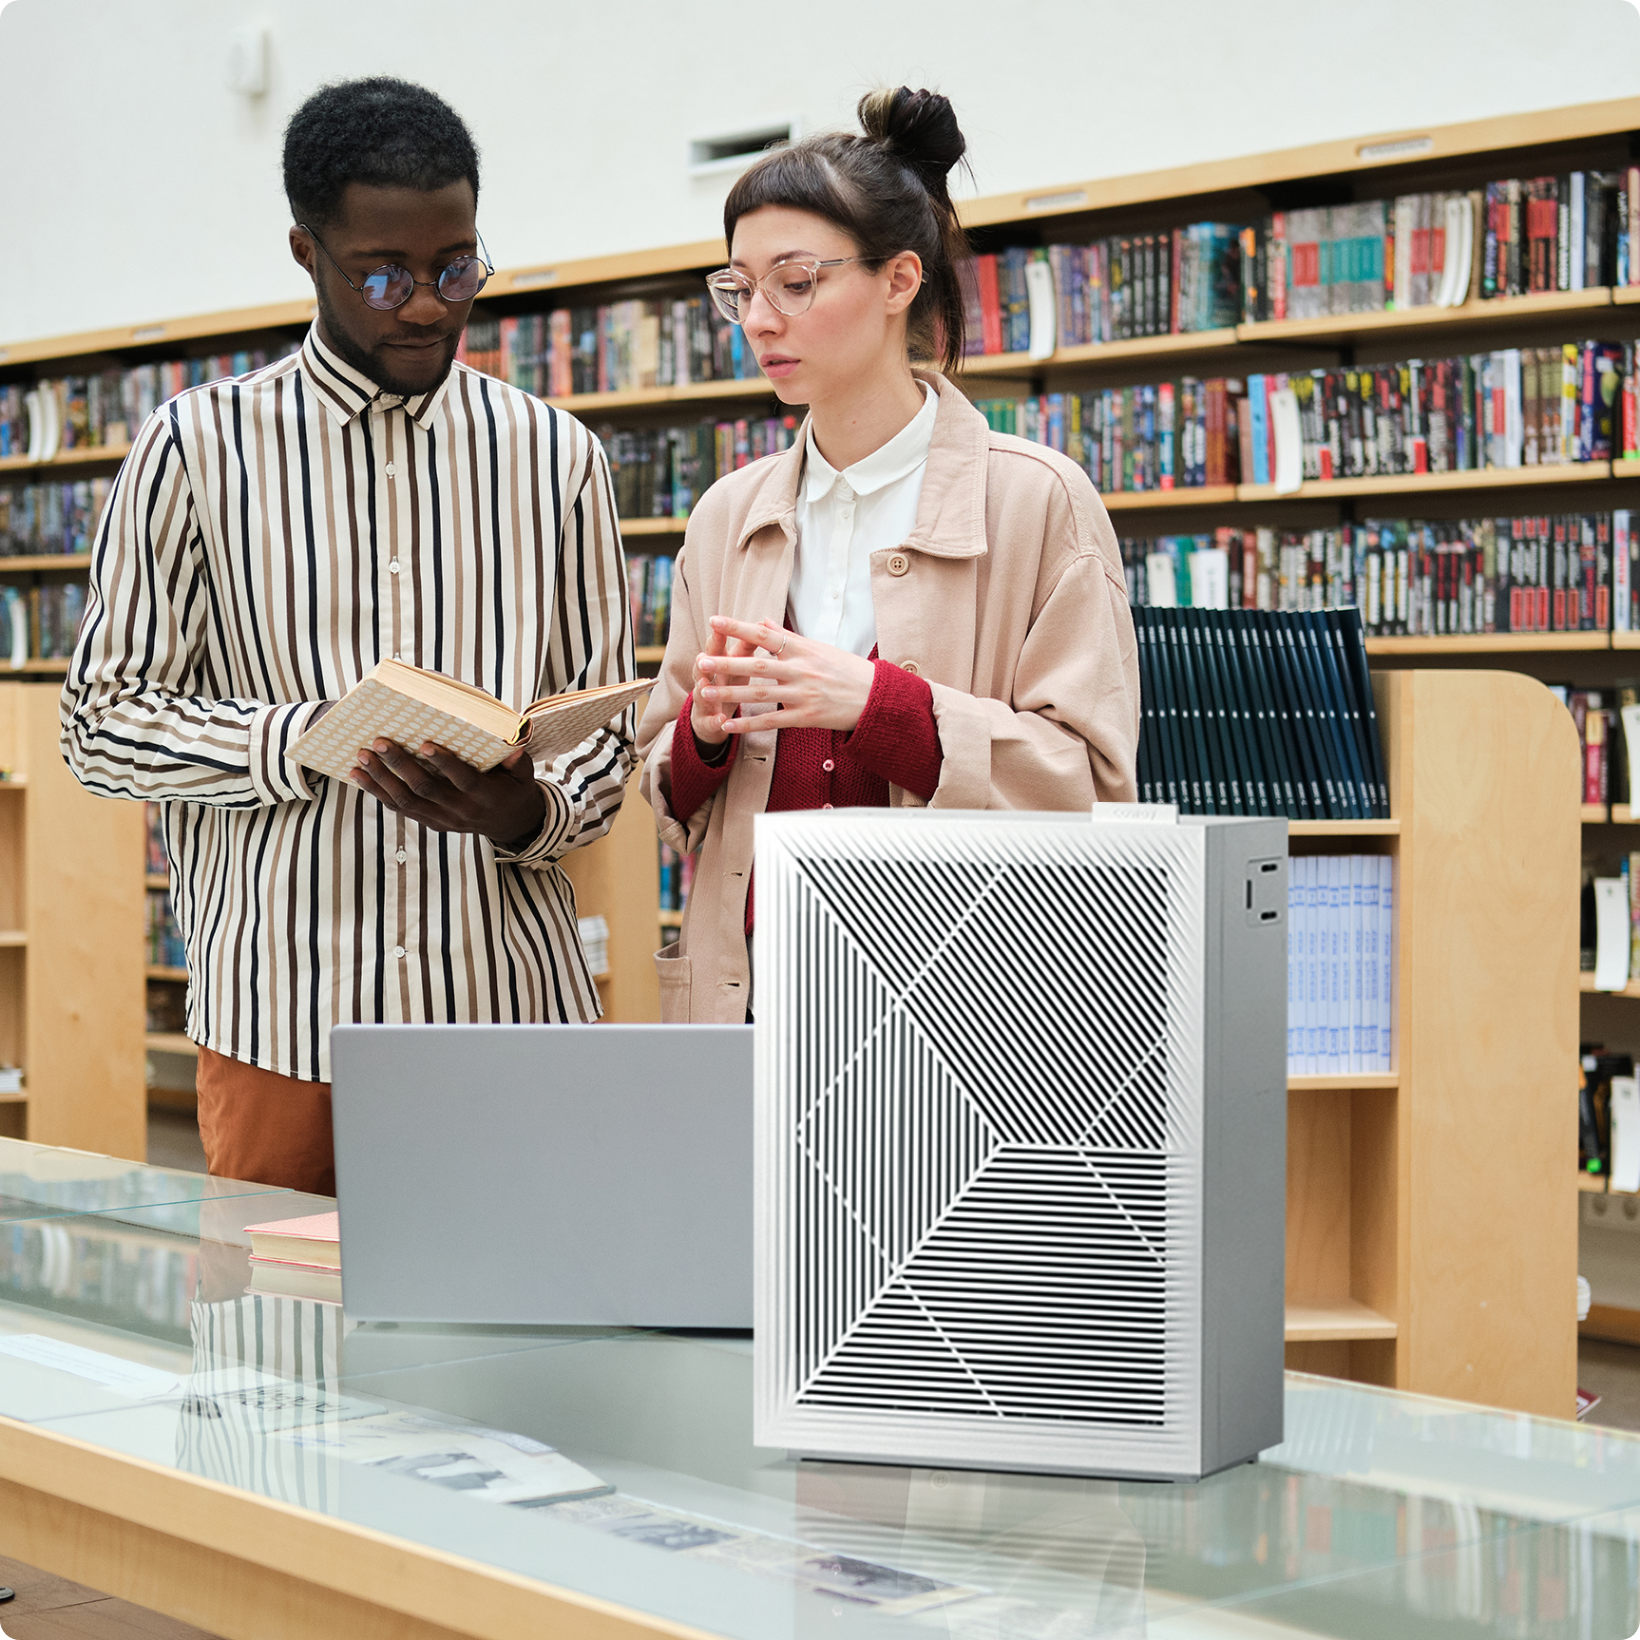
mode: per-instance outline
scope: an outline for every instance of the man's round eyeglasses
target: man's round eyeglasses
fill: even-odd
[[[458,256],[443,268],[434,282],[416,281],[409,270],[395,264],[386,264],[373,270],[365,276],[362,284],[355,284],[313,230],[305,224],[298,224],[314,241],[350,287],[372,308],[385,311],[396,309],[408,301],[417,285],[437,289],[441,298],[450,303],[466,302],[477,296],[494,272],[479,234],[481,257]]]
[[[754,295],[759,291],[776,311],[788,317],[795,317],[808,310],[814,302],[820,269],[844,265],[862,260],[855,257],[825,260],[793,259],[778,264],[758,281],[732,268],[725,268],[708,275],[705,281],[719,311],[730,323],[743,324],[748,316]]]

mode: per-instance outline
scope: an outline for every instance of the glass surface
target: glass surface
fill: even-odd
[[[312,1212],[328,1204],[289,1195],[280,1203],[229,1198],[13,1220],[0,1227],[0,1413],[715,1633],[734,1636],[945,1635],[958,1640],[1077,1640],[1084,1636],[1576,1636],[1596,1640],[1634,1634],[1640,1535],[1640,1438],[1290,1374],[1285,1443],[1251,1463],[1189,1486],[796,1461],[751,1443],[751,1344],[745,1339],[583,1329],[349,1326],[331,1304],[250,1292],[245,1223]],[[519,1249],[520,1279],[541,1252]],[[188,1221],[143,1222],[156,1209]],[[553,1502],[604,1483],[611,1491]]]

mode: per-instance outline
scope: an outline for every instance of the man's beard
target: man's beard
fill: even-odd
[[[422,396],[435,391],[448,375],[458,344],[458,338],[451,338],[441,369],[431,382],[420,385],[409,384],[393,376],[389,367],[374,354],[362,347],[341,322],[323,287],[316,282],[316,298],[326,340],[345,361],[374,381],[382,391],[402,397]]]

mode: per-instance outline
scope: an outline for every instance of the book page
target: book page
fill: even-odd
[[[524,742],[532,758],[551,760],[576,747],[655,686],[657,679],[637,679],[626,683],[555,697],[550,701],[532,706],[527,715],[528,733]]]
[[[361,748],[368,748],[377,737],[384,737],[411,751],[427,740],[440,745],[482,772],[498,765],[512,749],[508,742],[479,728],[464,719],[395,691],[373,677],[366,677],[288,748],[287,756],[301,765],[337,779],[346,779]]]

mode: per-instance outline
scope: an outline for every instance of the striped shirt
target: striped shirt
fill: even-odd
[[[601,1010],[578,935],[572,888],[555,861],[609,829],[633,765],[631,712],[537,774],[547,802],[541,833],[515,853],[478,836],[424,831],[349,784],[305,771],[283,754],[323,701],[337,699],[387,655],[476,684],[516,707],[556,692],[626,680],[635,674],[625,573],[608,468],[601,446],[577,420],[459,363],[439,389],[406,400],[386,393],[324,346],[314,328],[299,352],[243,378],[214,381],[173,398],[142,426],[95,537],[88,606],[63,697],[63,749],[74,774],[93,793],[162,802],[174,908],[189,960],[188,1035],[223,1055],[301,1079],[329,1081],[329,1030],[341,1022],[525,1022],[594,1020]]]

